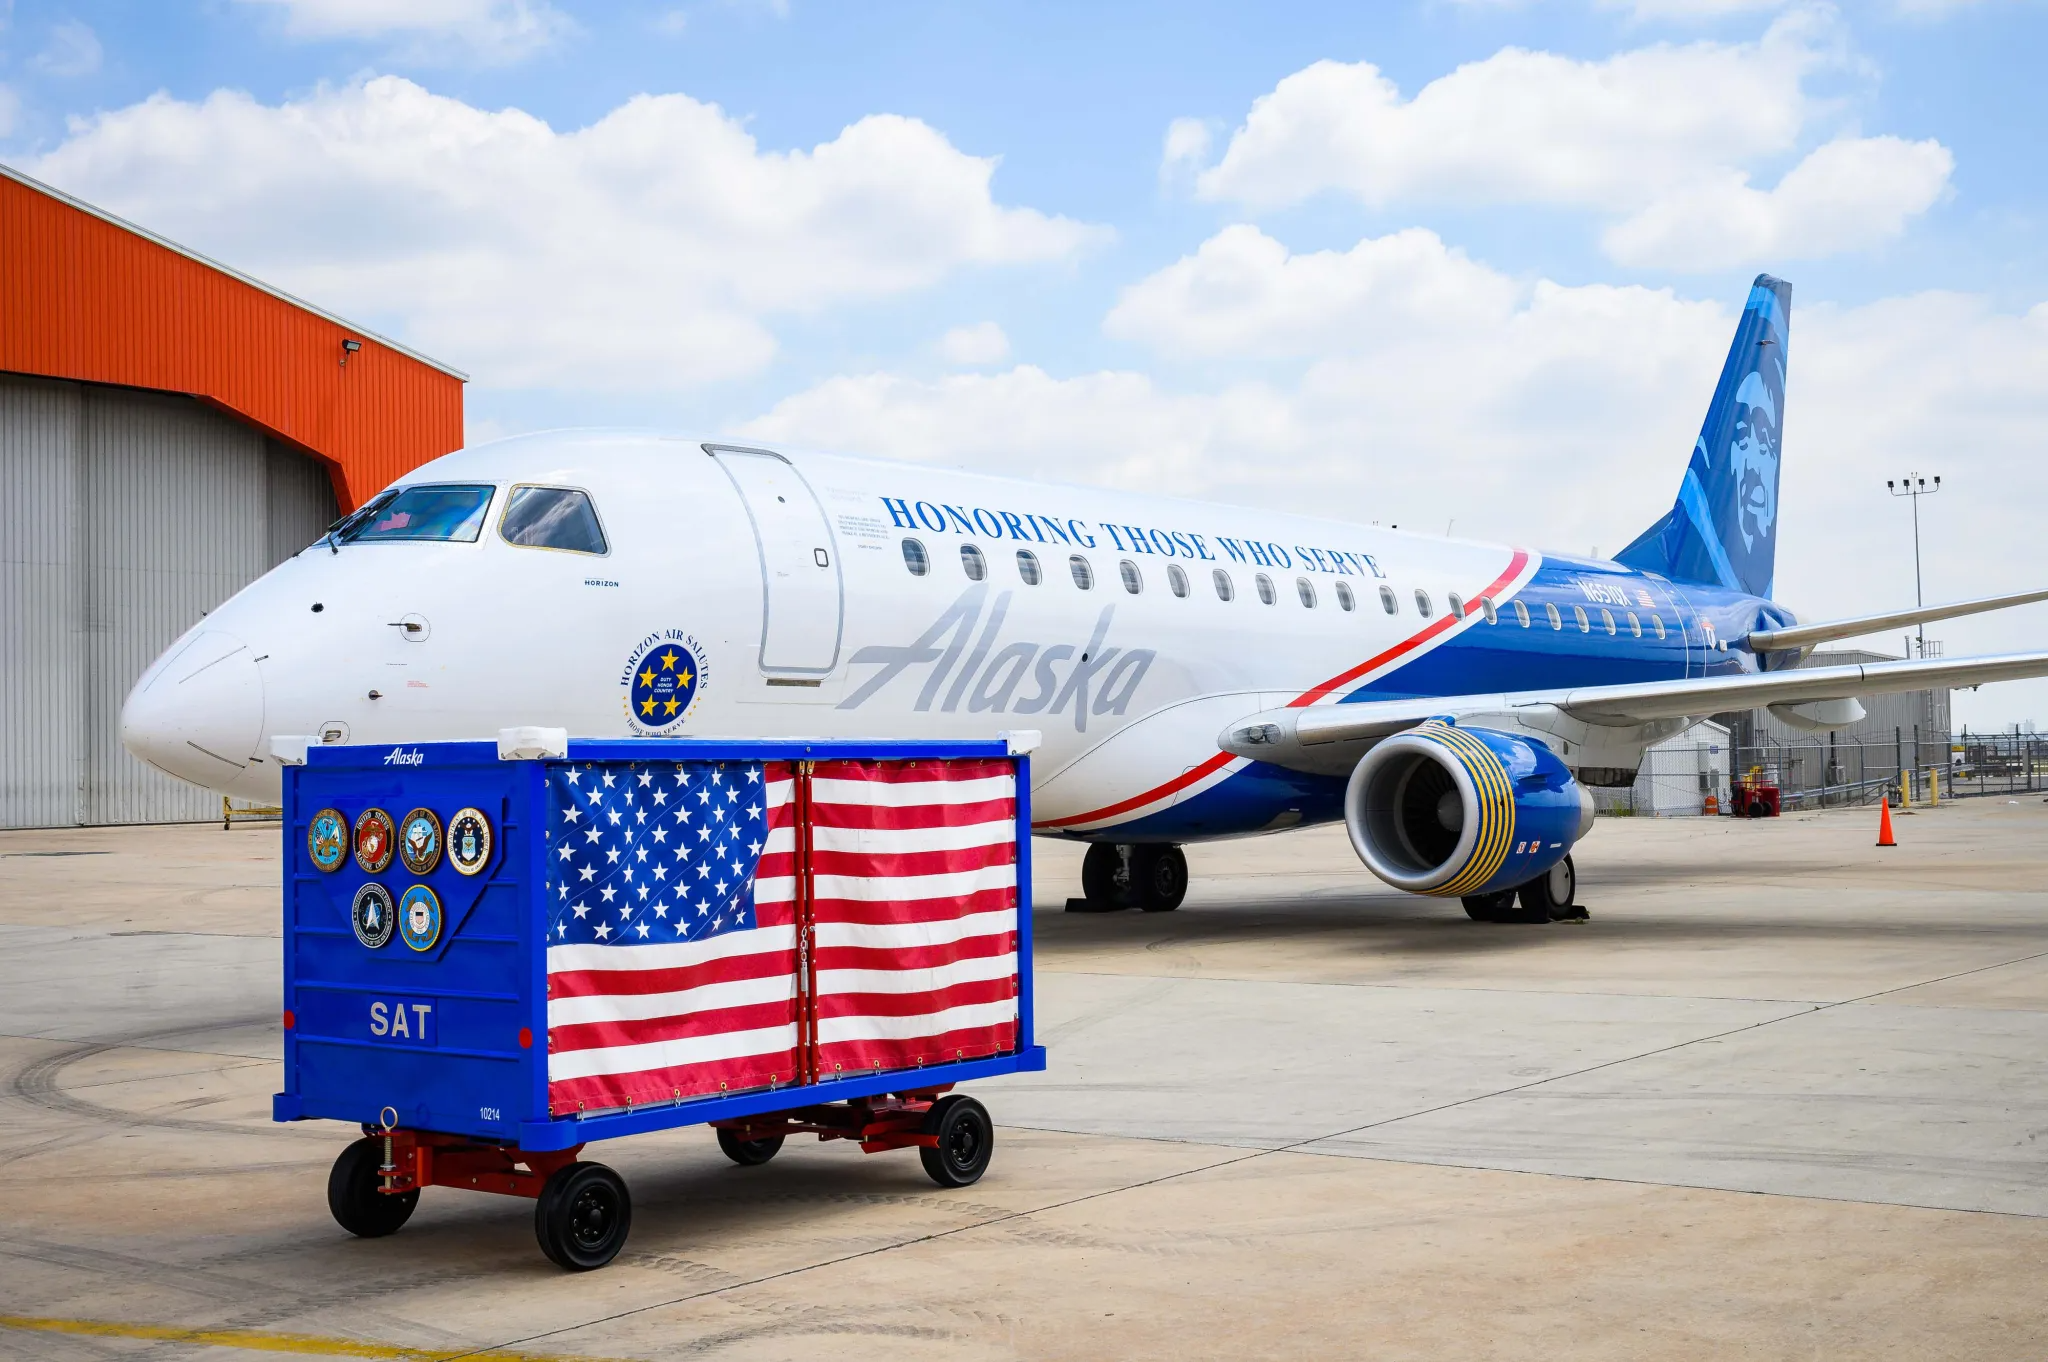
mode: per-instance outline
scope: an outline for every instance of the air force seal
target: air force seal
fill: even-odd
[[[684,631],[670,629],[648,635],[629,656],[622,678],[626,716],[633,731],[649,734],[673,731],[686,718],[704,684],[703,646]]]
[[[420,806],[407,813],[400,825],[398,853],[406,869],[416,876],[424,876],[431,872],[440,861],[443,847],[442,829],[439,818],[429,809]]]
[[[322,808],[315,813],[308,825],[307,840],[309,857],[318,870],[331,873],[341,866],[348,854],[349,829],[346,821],[338,810],[331,808]]]
[[[474,876],[482,872],[490,859],[492,831],[485,816],[478,808],[464,807],[451,816],[447,830],[448,855],[451,864],[461,875]]]
[[[392,820],[389,814],[381,808],[372,807],[364,810],[357,816],[354,826],[355,860],[361,869],[370,874],[382,873],[390,864],[394,855],[396,839]]]
[[[396,922],[391,895],[382,885],[373,881],[363,884],[354,895],[351,911],[352,925],[357,939],[367,948],[378,949],[390,941]]]
[[[435,893],[425,885],[415,885],[406,890],[399,902],[397,916],[399,934],[409,948],[417,952],[429,951],[437,942],[441,932],[443,918],[441,906]]]

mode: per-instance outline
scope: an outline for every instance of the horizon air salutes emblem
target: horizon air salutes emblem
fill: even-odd
[[[438,941],[443,921],[441,905],[432,890],[424,885],[414,885],[405,891],[398,905],[397,920],[399,933],[407,946],[418,953],[430,950]]]
[[[443,841],[440,820],[430,809],[419,807],[408,812],[400,825],[399,854],[407,870],[417,876],[424,876],[433,870],[441,858]]]
[[[323,807],[314,814],[307,827],[307,841],[309,857],[318,870],[330,873],[338,869],[346,859],[349,835],[347,822],[337,809]]]
[[[635,731],[655,733],[670,731],[688,715],[703,682],[702,649],[695,639],[681,631],[671,629],[647,636],[631,653],[623,677],[626,717]]]
[[[451,816],[447,829],[447,849],[450,862],[460,875],[475,876],[484,869],[489,859],[491,848],[491,830],[485,815],[476,807],[464,807]]]
[[[382,948],[390,939],[396,922],[391,895],[381,884],[373,881],[364,884],[358,889],[352,901],[351,916],[354,933],[361,944],[370,949]]]
[[[354,826],[355,858],[358,865],[366,872],[373,874],[381,873],[391,864],[396,847],[396,835],[391,816],[381,808],[371,807],[358,814]]]

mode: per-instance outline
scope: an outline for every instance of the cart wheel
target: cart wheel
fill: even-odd
[[[327,1196],[330,1211],[341,1228],[360,1238],[384,1237],[404,1226],[420,1198],[418,1189],[392,1195],[381,1193],[378,1170],[383,1161],[383,1142],[380,1138],[364,1137],[347,1146],[334,1162],[328,1179]]]
[[[742,1139],[729,1130],[720,1127],[716,1132],[717,1141],[722,1152],[737,1165],[748,1167],[757,1166],[767,1163],[778,1153],[784,1142],[784,1136],[776,1135],[755,1139]]]
[[[559,1266],[572,1271],[586,1271],[605,1266],[617,1255],[629,1235],[632,1203],[624,1181],[606,1165],[581,1160],[558,1169],[544,1184],[535,1209],[535,1233],[543,1253]]]
[[[919,1151],[922,1165],[933,1181],[943,1187],[966,1187],[978,1181],[988,1165],[993,1151],[993,1127],[985,1107],[974,1098],[958,1094],[943,1097],[928,1113],[923,1128],[925,1133],[938,1136],[937,1148],[922,1147]]]

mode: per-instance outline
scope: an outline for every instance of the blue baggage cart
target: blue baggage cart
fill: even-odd
[[[398,1230],[427,1186],[462,1188],[535,1198],[535,1234],[548,1258],[572,1271],[600,1267],[616,1256],[631,1227],[631,1195],[615,1171],[577,1156],[586,1142],[693,1124],[708,1125],[734,1162],[763,1164],[795,1133],[855,1141],[864,1152],[914,1148],[937,1183],[965,1187],[982,1176],[994,1143],[988,1112],[955,1084],[1046,1066],[1033,1035],[1027,734],[997,742],[730,741],[705,739],[568,740],[559,730],[520,729],[491,742],[319,747],[284,756],[284,1090],[274,1097],[275,1120],[347,1120],[363,1129],[332,1166],[328,1204],[344,1229],[369,1238]]]

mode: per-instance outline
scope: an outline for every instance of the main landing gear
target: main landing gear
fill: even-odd
[[[1462,902],[1469,917],[1477,921],[1508,923],[1547,923],[1553,921],[1586,921],[1589,917],[1587,910],[1575,904],[1576,874],[1572,856],[1568,855],[1546,873],[1514,889],[1463,897]]]
[[[1185,857],[1178,846],[1158,844],[1123,844],[1095,843],[1088,848],[1082,870],[1084,897],[1067,901],[1068,912],[1107,912],[1136,907],[1148,912],[1170,912],[1182,904],[1189,883]]]

